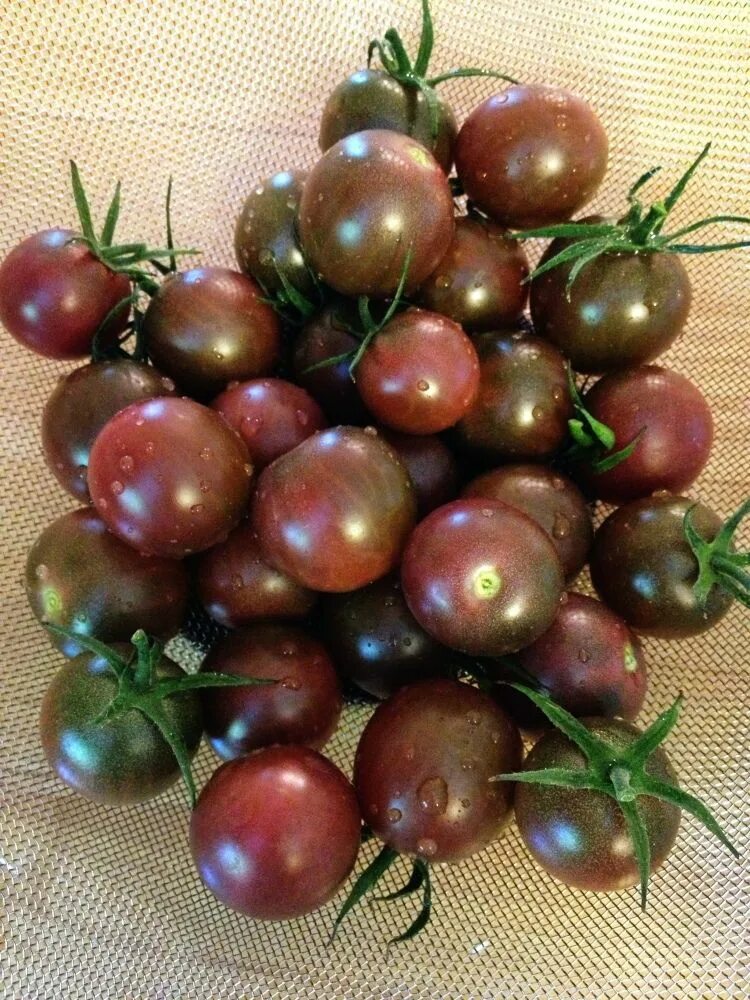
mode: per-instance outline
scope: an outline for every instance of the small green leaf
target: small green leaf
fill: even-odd
[[[74,641],[82,647],[102,658],[111,668],[119,679],[126,668],[126,664],[122,657],[109,646],[90,636],[78,633],[74,630],[48,622],[43,622],[44,627],[54,634]]]
[[[664,741],[675,726],[678,721],[683,702],[683,697],[680,693],[670,707],[658,716],[628,749],[624,758],[634,770],[643,768],[651,755]]]
[[[173,181],[171,174],[168,181],[165,204],[166,228],[166,241],[168,250],[174,252],[174,244],[171,219],[171,204]],[[172,252],[169,259],[169,271],[173,273],[177,270],[176,258],[173,252]]]
[[[384,37],[389,46],[396,64],[397,76],[403,76],[413,73],[412,65],[407,53],[403,42],[398,32],[395,28],[389,28],[385,33]]]
[[[351,910],[377,883],[387,870],[399,856],[395,850],[387,845],[384,845],[378,854],[357,879],[348,896],[338,911],[329,940],[330,945],[333,941],[342,922]]]
[[[406,931],[389,942],[391,945],[403,942],[411,939],[421,932],[430,920],[432,901],[432,893],[429,867],[424,860],[418,858],[415,862],[415,868],[419,867],[423,883],[423,896],[422,907],[418,916]]]
[[[434,40],[434,30],[430,7],[429,0],[422,0],[422,24],[420,42],[413,69],[415,74],[421,77],[425,77],[433,50]]]
[[[587,729],[585,725],[546,695],[518,683],[509,685],[524,694],[544,713],[547,718],[575,744],[591,762],[598,762],[601,758],[601,742]]]
[[[635,202],[637,204],[635,197],[639,190],[661,170],[661,166],[655,166],[641,175],[631,187],[627,194],[627,199],[631,204]]]
[[[632,440],[621,449],[611,454],[608,454],[599,459],[592,461],[591,468],[595,474],[599,474],[608,471],[623,462],[634,452],[646,429],[644,426]]]
[[[424,880],[424,873],[420,863],[420,859],[416,859],[414,862],[411,875],[407,883],[400,889],[388,894],[374,897],[372,902],[386,902],[405,897],[417,891],[422,887]]]
[[[701,163],[707,156],[711,148],[711,142],[707,142],[702,151],[679,179],[669,194],[664,200],[665,216],[669,214],[681,196],[692,177]]]
[[[667,238],[670,243],[686,235],[712,225],[727,223],[734,223],[750,225],[750,217],[734,215],[716,215],[693,223],[685,226],[670,234]]]
[[[120,208],[121,183],[119,180],[116,185],[113,197],[109,207],[100,238],[100,242],[102,246],[107,247],[111,245],[119,216]]]
[[[168,678],[158,681],[153,688],[154,694],[161,698],[189,691],[207,688],[272,685],[278,684],[276,680],[265,678],[255,678],[231,674],[204,672],[199,672],[194,674],[187,674],[173,678]]]
[[[521,782],[521,783],[562,787],[573,789],[592,790],[611,795],[611,790],[604,782],[596,778],[587,770],[580,770],[564,768],[545,768],[541,769],[507,773],[493,776],[487,779],[491,782]]]
[[[186,787],[190,806],[194,808],[197,798],[197,794],[192,772],[192,765],[191,758],[181,734],[176,730],[157,697],[139,698],[134,707],[141,711],[157,728],[175,756]]]
[[[641,901],[641,908],[644,912],[646,908],[651,859],[650,845],[647,831],[636,800],[619,800],[618,804],[626,820],[637,859],[640,877]]]
[[[675,806],[680,809],[688,812],[701,822],[732,853],[735,858],[739,858],[740,854],[729,839],[706,806],[696,797],[672,785],[645,774],[641,780],[641,786],[644,794],[650,795]]]
[[[71,179],[75,203],[83,235],[90,241],[93,248],[99,245],[96,236],[93,225],[89,203],[83,185],[78,168],[74,160],[70,160]]]

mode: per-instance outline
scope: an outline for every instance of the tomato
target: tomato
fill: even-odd
[[[41,735],[44,754],[53,770],[64,783],[91,800],[112,805],[140,802],[156,795],[176,782],[180,776],[179,766],[172,750],[154,723],[138,710],[133,708],[103,724],[94,720],[108,707],[118,690],[117,679],[109,664],[97,654],[83,652],[59,668],[46,691],[41,710]],[[183,740],[191,757],[197,749],[202,735],[201,709],[197,693],[189,692],[164,698],[162,707],[172,728]],[[162,658],[156,669],[157,680],[182,676],[182,669],[167,658]],[[127,657],[130,647],[114,645],[115,650]]]
[[[443,674],[460,663],[461,657],[434,640],[418,623],[409,610],[397,577],[389,576],[348,594],[326,596],[322,606],[322,635],[340,674],[370,695],[383,700],[400,687],[418,680]]]
[[[450,171],[457,128],[455,116],[450,106],[435,94],[438,111],[437,134],[433,136],[433,130],[427,102],[421,89],[405,86],[383,70],[367,69],[356,71],[336,87],[327,100],[322,114],[319,138],[320,149],[324,152],[340,140],[353,133],[374,129],[384,129],[409,135],[430,150],[446,173]]]
[[[231,385],[213,401],[212,406],[242,438],[248,450],[253,466],[258,471],[296,446],[317,431],[326,426],[324,415],[315,400],[302,388],[282,379],[258,379]]]
[[[578,274],[568,294],[566,290],[572,265],[562,264],[532,280],[530,299],[531,315],[537,334],[551,341],[569,358],[574,369],[583,373],[600,374],[643,364],[656,358],[676,340],[685,325],[691,302],[691,289],[687,271],[677,255],[668,253],[621,253],[609,252],[587,263]],[[567,246],[566,241],[554,240],[539,263],[544,263]]]
[[[292,285],[305,295],[313,294],[314,286],[296,236],[296,222],[299,204],[307,173],[299,170],[278,171],[256,186],[246,199],[236,224],[234,239],[235,254],[239,268],[270,292],[284,290],[280,273]]]
[[[592,197],[600,185],[606,171],[608,146],[606,133],[590,106],[579,97],[558,87],[531,84],[514,86],[490,97],[472,111],[460,129],[455,150],[457,172],[469,199],[498,223],[515,229],[541,226],[567,219]]]
[[[221,758],[228,760],[272,744],[298,744],[320,749],[335,731],[341,711],[342,703],[337,676],[330,658],[322,645],[296,626],[277,624],[257,624],[231,633],[214,645],[202,665],[201,670],[277,681],[272,685],[204,689],[201,693],[205,730],[211,746]]]
[[[225,268],[201,267],[168,277],[153,297],[145,314],[143,328],[148,352],[155,365],[191,394],[204,399],[214,396],[231,381],[254,378],[269,373],[279,359],[281,346],[280,324],[276,313],[263,299],[262,292],[253,280],[245,275]]]
[[[222,903],[255,919],[281,920],[297,917],[315,910],[331,899],[354,865],[360,845],[361,820],[354,790],[344,774],[318,752],[303,747],[279,746],[261,750],[249,756],[222,764],[204,787],[190,821],[190,839],[192,855],[203,883]]]
[[[209,615],[222,625],[232,628],[258,620],[273,618],[283,619],[305,617],[312,609],[316,600],[315,594],[272,566],[265,560],[256,534],[250,521],[243,521],[224,540],[196,558],[195,579],[199,599]]]
[[[406,471],[386,443],[374,433],[346,426],[318,432],[261,472],[253,509],[253,522],[262,547],[269,561],[302,585],[320,591],[342,592],[359,588],[384,575],[397,564],[408,534],[414,524],[416,507],[413,487]]]
[[[519,783],[515,793],[515,815],[521,837],[538,863],[555,878],[577,888],[610,892],[639,883],[639,868],[627,822],[618,804],[613,798],[598,791]],[[680,821],[680,810],[676,806],[647,795],[638,795],[638,809],[647,831],[651,854],[651,872],[661,866],[675,843]],[[587,763],[583,752],[561,732],[554,730],[544,735],[526,758],[524,771],[554,768],[585,770]],[[633,744],[641,733],[634,725],[620,720],[588,719],[586,723],[588,729],[619,751]],[[649,776],[676,786],[677,777],[663,748],[657,747],[647,760],[645,770]]]
[[[530,464],[513,464],[493,469],[472,480],[463,490],[462,496],[499,500],[522,511],[543,528],[550,538],[556,550],[568,582],[576,577],[586,562],[593,538],[593,529],[591,513],[581,492],[572,480],[555,470],[545,466]]]
[[[416,497],[418,517],[422,517],[437,507],[455,498],[457,494],[459,473],[456,460],[452,453],[439,437],[432,435],[407,435],[385,428],[378,428],[378,433],[392,448],[406,469],[413,484]]]
[[[90,453],[89,484],[95,507],[109,529],[139,551],[176,558],[211,547],[225,537],[245,511],[249,495],[252,470],[244,443],[215,412],[188,399],[162,398],[131,404],[108,422],[97,437]]]
[[[58,359],[75,359],[90,354],[93,339],[99,327],[119,302],[131,294],[130,280],[124,275],[110,270],[81,242],[70,242],[76,235],[70,230],[57,228],[43,231],[29,237],[14,248],[0,265],[0,322],[20,344],[46,357]],[[126,327],[129,311],[127,307],[111,319],[104,338],[111,341]]]
[[[406,291],[415,289],[439,264],[452,237],[454,228],[453,201],[446,176],[431,154],[417,141],[396,132],[373,130],[351,134],[329,149],[309,174],[301,199],[299,221],[302,246],[311,264],[327,284],[344,295],[390,296],[396,291],[410,253]]]
[[[379,421],[392,428],[409,434],[433,434],[452,426],[468,411],[476,397],[479,386],[479,363],[473,343],[456,323],[434,312],[410,308],[390,321],[371,342],[356,370],[357,386],[366,406]]]
[[[520,511],[498,501],[472,498],[455,501],[433,511],[412,533],[402,563],[402,585],[409,608],[425,630],[447,646],[479,656],[500,656],[529,644],[549,627],[556,613],[563,587],[562,567],[552,542],[541,527]]]
[[[512,807],[512,787],[488,782],[496,773],[519,770],[523,751],[518,730],[491,697],[468,685],[445,679],[422,681],[401,689],[377,708],[360,737],[354,764],[354,783],[365,822],[381,840],[402,853],[420,856],[431,862],[457,861],[479,851],[497,838],[508,822]]]
[[[560,447],[567,433],[567,421],[573,415],[565,359],[553,346],[537,337],[507,332],[493,332],[476,337],[475,342],[480,361],[480,384],[477,398],[457,427],[457,442],[466,450],[486,460],[509,459],[541,459],[549,457]]]
[[[667,495],[644,498],[631,502],[613,512],[596,532],[590,562],[592,581],[602,599],[636,631],[662,638],[681,638],[705,632],[726,614],[732,602],[731,594],[715,585],[710,592],[705,609],[700,606],[693,589],[698,573],[698,565],[685,537],[683,524],[685,515],[694,502],[686,498]],[[707,507],[698,503],[693,516],[696,529],[706,539],[714,539],[721,526],[721,519]]]
[[[529,273],[528,261],[520,243],[510,238],[505,230],[488,220],[477,216],[457,218],[453,239],[440,263],[419,289],[419,302],[427,308],[451,318],[467,331],[480,332],[506,327],[519,319],[523,312],[528,295],[528,284],[523,284]]]
[[[42,445],[47,465],[62,487],[79,500],[86,502],[89,498],[87,475],[90,450],[96,436],[111,417],[132,402],[164,395],[175,395],[174,383],[146,364],[123,358],[93,362],[62,376],[45,405],[42,420]]]
[[[611,503],[622,503],[663,490],[678,493],[693,484],[707,463],[713,439],[713,419],[706,399],[692,382],[678,373],[656,366],[648,366],[610,374],[601,379],[585,394],[584,403],[588,412],[615,432],[615,441],[612,450],[619,451],[641,434],[633,452],[613,468],[599,473],[584,465],[578,471],[590,492]]]
[[[103,522],[90,507],[64,514],[46,527],[29,551],[25,573],[26,595],[36,618],[106,642],[128,641],[137,629],[142,628],[158,638],[168,639],[179,630],[185,615],[189,585],[188,573],[182,563],[156,556],[142,555],[110,533]],[[81,653],[81,647],[71,639],[53,637],[52,641],[67,657]]]

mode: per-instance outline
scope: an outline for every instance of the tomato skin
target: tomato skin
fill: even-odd
[[[46,692],[42,704],[40,725],[43,750],[50,766],[64,783],[90,800],[111,805],[131,804],[154,797],[177,781],[181,774],[176,758],[156,726],[139,711],[133,709],[102,724],[94,724],[94,720],[103,712],[117,692],[117,681],[109,665],[94,653],[84,652],[59,667]],[[162,705],[173,727],[182,736],[191,757],[197,750],[202,734],[202,718],[198,693],[190,692],[165,698]],[[155,670],[157,679],[178,677],[185,674],[179,666],[167,658],[163,658]],[[127,657],[131,647],[114,644],[113,649]]]
[[[56,359],[78,359],[90,353],[94,335],[109,313],[131,290],[129,279],[123,274],[114,272],[100,262],[83,242],[69,243],[77,235],[71,230],[56,228],[34,234],[16,246],[0,265],[0,322],[19,343],[45,357]],[[125,307],[109,324],[105,339],[112,340],[125,328],[129,311]]]
[[[98,433],[111,417],[132,402],[176,393],[174,383],[148,365],[124,358],[116,360],[92,362],[62,376],[45,404],[42,420],[42,446],[47,466],[64,489],[79,500],[86,502],[90,500],[87,479],[87,473],[90,449]]]
[[[469,198],[495,221],[510,228],[531,228],[566,220],[593,196],[604,176],[607,164],[608,143],[605,131],[590,106],[578,96],[557,87],[532,84],[512,86],[488,98],[471,112],[459,131],[455,152],[457,173]]]
[[[450,106],[437,95],[438,117],[437,135],[433,137],[429,109],[421,89],[404,86],[383,70],[366,69],[356,71],[339,84],[330,95],[323,109],[319,138],[320,149],[324,152],[336,143],[350,134],[370,129],[384,129],[409,135],[430,150],[444,171],[449,173],[453,160],[453,148],[458,130],[455,116]]]
[[[99,433],[90,452],[89,483],[94,505],[109,529],[126,543],[145,553],[175,558],[206,549],[222,540],[239,521],[248,503],[252,470],[244,444],[217,413],[186,398],[161,398],[132,404],[112,418]]]
[[[357,589],[388,573],[398,561],[417,512],[412,483],[395,454],[375,433],[348,426],[318,432],[261,472],[251,516],[262,547],[269,561],[302,585],[322,592],[342,592]]]
[[[378,428],[378,433],[392,448],[406,469],[413,484],[417,502],[418,520],[431,511],[455,498],[458,492],[459,472],[457,462],[451,451],[440,438],[434,435],[408,435],[386,428]]]
[[[696,480],[708,461],[713,439],[713,419],[706,399],[694,383],[678,373],[656,366],[647,366],[609,374],[594,384],[584,397],[585,406],[593,416],[611,428],[615,434],[614,452],[620,450],[641,434],[632,454],[613,468],[599,474],[584,465],[577,473],[591,493],[606,501],[619,504],[663,490],[679,494]]]
[[[528,295],[528,284],[523,284],[529,272],[528,260],[520,242],[507,238],[507,231],[488,220],[462,216],[456,220],[454,237],[443,258],[419,290],[419,302],[427,308],[450,318],[472,333],[494,330],[508,326],[518,320],[523,312]]]
[[[478,656],[500,656],[520,649],[542,634],[553,621],[563,589],[563,570],[553,544],[541,527],[519,510],[495,500],[471,498],[451,502],[428,515],[412,533],[403,557],[401,576],[404,593],[411,612],[424,629],[446,646]]]
[[[527,784],[518,782],[515,793],[515,815],[521,837],[534,858],[552,877],[577,888],[598,891],[614,891],[636,885],[639,880],[638,866],[626,821],[614,799],[594,791]],[[670,852],[676,839],[681,816],[679,808],[649,796],[637,796],[638,807],[649,835],[652,872],[660,867]],[[558,730],[552,730],[541,738],[526,758],[523,769],[528,771],[553,767],[583,770],[588,765],[581,751]],[[596,735],[604,738],[619,750],[629,747],[641,733],[634,725],[620,720],[586,719],[587,727]],[[658,746],[645,765],[646,773],[677,786],[677,777],[663,748]]]
[[[174,560],[142,555],[111,534],[93,509],[88,507],[65,514],[48,525],[35,542],[28,554],[25,573],[26,593],[33,613],[38,620],[62,626],[104,642],[127,642],[139,627],[158,638],[166,640],[176,634],[184,620],[190,581],[186,568]],[[52,643],[68,657],[77,656],[83,650],[75,640],[50,636]]]
[[[456,323],[436,313],[410,308],[390,321],[373,340],[356,370],[357,386],[366,406],[378,421],[394,429],[410,434],[434,434],[455,424],[469,409],[477,396],[480,372],[477,353],[470,339]]]
[[[693,589],[698,573],[697,562],[684,536],[683,525],[685,513],[695,502],[686,498],[666,495],[632,501],[614,511],[595,533],[590,562],[592,581],[601,598],[637,632],[665,639],[677,639],[699,634],[710,628],[725,615],[732,603],[732,595],[716,586],[710,591],[705,612],[698,604]],[[698,503],[693,514],[694,527],[708,540],[713,540],[723,522],[712,510]]]
[[[204,671],[275,680],[273,685],[205,689],[200,692],[206,735],[214,751],[226,761],[271,744],[295,744],[320,749],[335,731],[342,707],[342,698],[336,673],[325,647],[296,626],[268,623],[255,625],[232,632],[213,646],[200,668]]]
[[[190,838],[192,855],[203,883],[222,903],[255,919],[278,920],[295,918],[315,910],[331,899],[354,865],[360,845],[361,818],[353,788],[342,771],[311,748],[280,746],[263,749],[249,756],[222,764],[205,786],[191,817]]]
[[[280,322],[272,307],[264,301],[260,287],[247,275],[226,268],[202,267],[169,276],[152,298],[145,315],[143,326],[148,352],[155,365],[196,398],[211,399],[231,381],[251,379],[269,373],[279,359],[281,347]]]
[[[555,344],[569,359],[574,370],[588,374],[602,374],[647,363],[662,354],[679,336],[686,322],[691,302],[691,287],[687,271],[677,255],[664,253],[629,254],[625,253],[607,253],[590,262],[579,272],[567,298],[566,286],[571,266],[563,264],[545,273],[531,283],[530,304],[532,320],[537,334]],[[568,244],[554,240],[541,259],[544,263]]]
[[[561,561],[567,583],[575,578],[586,563],[593,539],[593,527],[591,513],[583,495],[572,480],[547,466],[531,464],[510,464],[493,469],[473,479],[462,491],[462,497],[482,497],[501,501],[520,510],[542,527],[550,538]]]
[[[198,556],[195,565],[195,581],[200,601],[207,612],[213,619],[228,628],[233,628],[259,620],[272,619],[302,618],[310,612],[316,603],[317,595],[278,570],[266,561],[256,534],[250,521],[244,520],[224,540]]]
[[[406,291],[415,289],[436,268],[452,237],[454,227],[453,200],[446,176],[431,154],[418,142],[397,132],[370,130],[347,136],[325,153],[310,173],[300,203],[299,227],[303,249],[311,264],[327,284],[344,295],[391,296],[397,291],[409,250],[411,254]]]
[[[478,852],[499,836],[511,816],[513,787],[487,780],[493,775],[520,769],[523,749],[518,731],[506,714],[489,696],[468,685],[443,679],[424,681],[403,688],[378,707],[362,733],[355,756],[354,781],[364,820],[378,837],[401,853],[420,856],[431,862],[454,862]]]

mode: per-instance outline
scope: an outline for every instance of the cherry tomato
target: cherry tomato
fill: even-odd
[[[254,281],[245,275],[225,268],[201,267],[168,277],[153,297],[145,314],[143,327],[148,351],[155,365],[191,394],[203,399],[212,397],[233,380],[249,379],[269,373],[279,359],[281,344],[280,325],[276,313],[263,299],[262,293]]]
[[[319,432],[266,468],[260,476],[253,509],[253,521],[262,547],[269,561],[304,586],[320,591],[342,592],[357,589],[384,575],[396,565],[415,519],[416,506],[411,479],[391,449],[374,433],[347,426]]]
[[[191,817],[190,836],[192,855],[203,883],[222,903],[255,919],[283,920],[312,912],[330,900],[353,867],[359,850],[361,821],[354,789],[342,772],[319,753],[304,747],[276,746],[221,765],[205,786]]]
[[[360,738],[355,759],[354,782],[365,822],[377,836],[401,853],[420,856],[431,862],[457,861],[479,851],[497,838],[511,817],[512,787],[488,781],[494,774],[519,770],[522,758],[522,746],[517,728],[491,697],[468,685],[445,679],[423,681],[401,689],[376,709]]]
[[[300,233],[304,253],[325,282],[343,294],[353,296],[362,294],[382,297],[392,295],[398,286],[410,252],[407,290],[413,290],[437,267],[452,237],[454,228],[453,201],[446,176],[431,154],[419,142],[396,132],[373,130],[351,134],[329,149],[309,174],[300,203]]]
[[[454,237],[442,260],[419,289],[419,301],[427,308],[451,318],[467,331],[480,332],[506,327],[519,319],[523,312],[528,295],[528,287],[524,282],[529,272],[528,261],[520,243],[508,237],[505,230],[488,220],[477,216],[457,218]]]
[[[277,624],[257,624],[231,633],[214,645],[202,665],[202,670],[277,681],[270,685],[202,689],[201,694],[206,735],[215,752],[226,761],[271,744],[298,744],[320,749],[335,731],[341,711],[342,701],[336,672],[324,647],[296,626]]]
[[[62,376],[46,403],[42,419],[42,444],[46,463],[62,487],[79,500],[86,502],[89,498],[87,475],[90,450],[94,440],[107,421],[130,403],[159,396],[174,395],[174,383],[146,364],[123,358],[118,360],[92,362]]]
[[[562,567],[552,542],[540,526],[520,511],[498,501],[472,498],[455,501],[435,510],[413,531],[403,557],[402,582],[407,604],[419,623],[444,645],[479,656],[500,656],[529,644],[550,626],[556,613],[563,588]]]
[[[0,322],[20,344],[46,357],[58,359],[78,359],[90,353],[94,336],[108,315],[131,291],[129,279],[123,274],[114,272],[95,257],[83,242],[72,242],[76,234],[66,229],[51,229],[34,234],[15,247],[0,265]],[[111,319],[104,340],[114,340],[127,324],[129,308],[125,308]]]
[[[498,223],[515,229],[541,226],[566,220],[593,196],[603,179],[607,164],[608,143],[605,131],[590,106],[579,97],[558,87],[531,84],[514,86],[490,97],[472,111],[459,132],[455,150],[457,172],[470,199]]]
[[[92,446],[89,468],[89,484],[95,508],[111,531],[139,551],[176,558],[208,548],[222,540],[241,518],[249,497],[252,470],[244,443],[215,412],[188,399],[162,398],[132,404],[108,421]]]
[[[407,435],[385,428],[378,428],[378,433],[391,446],[406,469],[414,487],[416,497],[418,517],[423,517],[432,510],[455,498],[458,492],[458,483],[459,473],[456,461],[452,453],[439,437],[432,435]]]
[[[175,560],[140,554],[108,531],[104,523],[91,508],[83,508],[66,514],[55,520],[41,533],[28,554],[25,573],[26,593],[33,613],[38,620],[61,626],[105,642],[127,642],[139,627],[158,638],[167,639],[176,634],[185,616],[189,583],[186,567]],[[53,643],[67,656],[76,656],[83,650],[74,640],[52,637]]]
[[[368,409],[382,423],[396,430],[412,434],[433,434],[452,426],[468,411],[476,397],[479,386],[479,361],[473,343],[456,323],[436,313],[411,308],[393,318],[379,333],[365,352],[356,371],[357,387]]]

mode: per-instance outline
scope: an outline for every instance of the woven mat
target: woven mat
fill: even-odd
[[[47,521],[74,506],[45,472],[39,446],[39,413],[61,367],[23,352],[2,333],[0,544],[3,561],[0,689],[0,994],[14,1000],[166,1000],[170,998],[383,998],[514,998],[747,998],[750,898],[742,869],[695,822],[685,820],[674,854],[653,881],[649,913],[640,915],[635,894],[586,895],[556,884],[527,861],[515,831],[475,860],[436,872],[436,912],[429,931],[413,944],[386,952],[384,943],[408,912],[361,907],[332,949],[325,946],[335,907],[286,925],[257,924],[221,908],[198,883],[185,842],[188,814],[180,789],[130,811],[109,810],[84,802],[52,779],[39,748],[37,718],[42,693],[59,661],[27,609],[20,582],[25,552]],[[395,21],[407,38],[416,39],[419,4],[379,0],[139,0],[0,0],[0,254],[36,228],[73,222],[66,167],[73,155],[101,212],[117,176],[125,181],[121,236],[161,240],[163,194],[169,172],[175,176],[174,216],[177,239],[202,247],[207,263],[232,264],[231,227],[244,195],[259,177],[290,165],[308,167],[316,160],[317,117],[326,95],[345,73],[362,64],[366,40]],[[434,66],[492,65],[520,78],[561,83],[589,97],[611,136],[611,169],[594,208],[617,213],[627,185],[646,168],[660,162],[670,179],[712,138],[715,150],[681,204],[676,222],[715,212],[747,213],[750,41],[745,0],[534,0],[433,0],[439,40]],[[688,704],[669,748],[690,788],[706,799],[747,856],[750,760],[750,617],[735,609],[710,636],[675,645],[648,643],[651,684],[647,720],[681,688]],[[738,254],[689,260],[696,296],[687,331],[666,361],[696,379],[713,404],[718,442],[696,493],[727,514],[748,491],[750,256]],[[353,705],[329,752],[347,767],[367,709]],[[449,84],[460,115],[489,92],[489,83]],[[197,777],[205,781],[215,761],[204,748]],[[182,640],[176,646],[186,662],[196,656]]]

